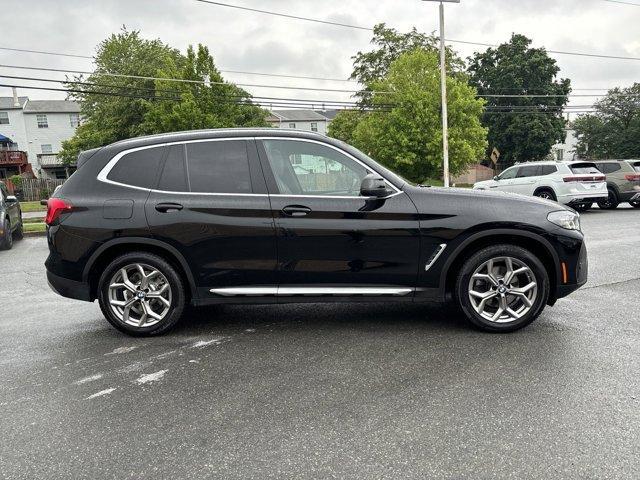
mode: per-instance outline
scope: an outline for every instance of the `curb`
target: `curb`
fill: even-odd
[[[46,236],[46,231],[42,231],[44,232],[23,232],[23,236],[26,237],[35,237]]]

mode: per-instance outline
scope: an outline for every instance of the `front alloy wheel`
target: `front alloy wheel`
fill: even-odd
[[[468,293],[470,302],[477,314],[489,321],[497,323],[508,323],[517,320],[528,313],[536,300],[538,286],[534,275],[530,268],[521,261],[511,257],[497,257],[482,263],[471,276]]]
[[[531,252],[519,246],[508,244],[500,244],[482,249],[467,259],[463,264],[458,273],[455,292],[457,301],[469,321],[482,330],[496,332],[507,332],[516,330],[529,324],[542,312],[548,300],[550,285],[547,271],[540,259]]]

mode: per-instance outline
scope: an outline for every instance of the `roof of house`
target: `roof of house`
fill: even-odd
[[[315,111],[318,113],[323,116],[329,120],[333,120],[341,110],[335,109],[329,109],[327,110],[321,110]]]
[[[4,110],[22,108],[27,101],[28,101],[28,97],[18,97],[20,105],[19,107],[14,106],[14,101],[13,97],[0,97],[0,110]]]
[[[29,100],[24,107],[24,113],[80,113],[80,107],[78,103],[72,101],[62,100]]]
[[[271,111],[271,115],[268,120],[271,121],[324,121],[328,118],[312,110],[298,109],[300,110],[275,110]]]

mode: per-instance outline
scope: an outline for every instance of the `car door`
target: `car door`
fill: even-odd
[[[146,212],[151,233],[156,238],[175,247],[186,259],[192,271],[201,298],[241,296],[276,288],[276,250],[275,229],[263,174],[258,159],[254,140],[233,138],[186,142],[168,146],[157,187],[150,192],[146,207]]]
[[[8,215],[13,230],[20,221],[20,213],[19,204],[17,200],[8,200],[9,196],[8,190],[5,185],[0,183],[0,192],[1,200]]]
[[[494,190],[507,191],[511,191],[512,182],[515,178],[518,168],[514,166],[507,169],[501,173],[490,187],[490,189]]]
[[[533,195],[537,181],[541,174],[541,165],[526,165],[524,166],[520,166],[517,170],[515,178],[511,182],[510,191],[516,193],[527,195]]]
[[[393,295],[411,297],[417,278],[420,243],[418,217],[416,207],[406,194],[388,183],[392,193],[386,199],[375,199],[360,196],[360,182],[372,169],[350,154],[330,144],[314,140],[287,138],[265,138],[258,141],[259,152],[267,181],[277,232],[279,283],[279,297],[299,295]]]

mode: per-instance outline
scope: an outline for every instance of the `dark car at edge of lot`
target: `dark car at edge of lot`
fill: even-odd
[[[12,248],[14,240],[22,239],[23,235],[23,231],[22,214],[20,204],[18,200],[15,196],[9,195],[8,189],[4,183],[0,181],[0,250],[7,250]]]
[[[608,198],[602,200],[597,202],[600,208],[609,210],[617,208],[620,203],[627,202],[634,208],[640,208],[640,160],[599,160],[594,162],[600,171],[606,174]]]
[[[98,300],[106,319],[117,328],[134,336],[164,333],[181,318],[185,305],[321,302],[456,302],[470,322],[481,329],[494,332],[514,331],[532,322],[545,308],[583,285],[587,279],[587,255],[577,212],[551,201],[503,193],[415,186],[345,143],[313,133],[275,129],[230,129],[175,133],[130,139],[80,154],[77,170],[49,201],[47,214],[49,255],[46,264],[49,283],[60,295],[87,301]]]

